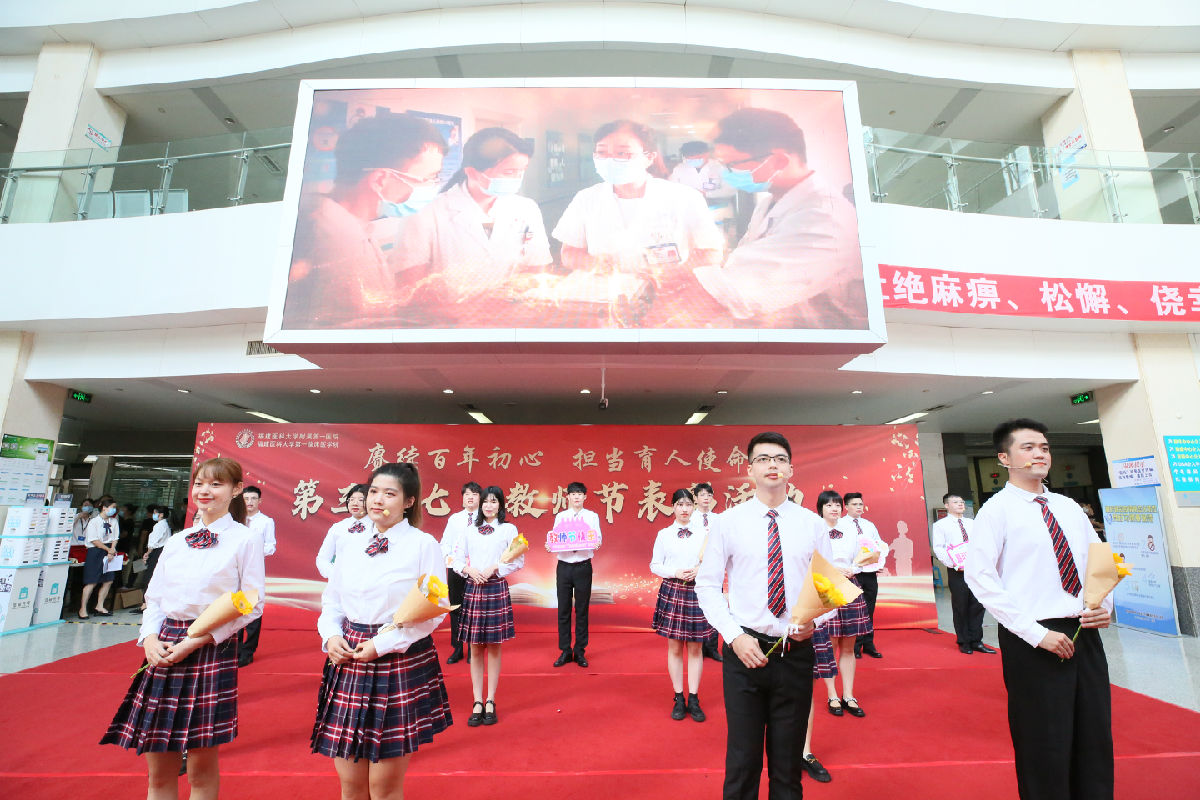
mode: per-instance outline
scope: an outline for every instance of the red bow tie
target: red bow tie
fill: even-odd
[[[365,526],[361,521],[357,521],[349,527],[349,533],[359,533],[365,531]]]
[[[197,549],[205,549],[214,546],[218,543],[218,538],[216,533],[211,531],[206,528],[202,528],[201,530],[185,535],[185,542],[189,547]]]
[[[692,532],[687,528],[680,528],[677,533],[678,538],[686,538],[691,536]]]
[[[843,532],[837,529],[831,529],[828,536],[832,539],[839,539],[843,537]]]
[[[379,536],[377,532],[372,538],[365,551],[368,556],[374,556],[380,553],[386,553],[388,550],[388,538]]]
[[[494,532],[494,528],[488,524],[484,524],[478,528],[481,535],[488,535]]]

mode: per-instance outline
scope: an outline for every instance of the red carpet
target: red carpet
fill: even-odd
[[[653,634],[593,625],[589,670],[549,667],[556,653],[551,611],[518,608],[518,638],[505,646],[497,727],[467,729],[471,690],[465,662],[445,669],[457,724],[415,756],[406,785],[407,797],[473,800],[535,796],[605,800],[667,796],[719,797],[725,745],[719,665],[707,661],[701,696],[710,720],[704,724],[669,719],[671,693],[665,670],[665,641]],[[1016,797],[998,656],[960,655],[951,636],[917,631],[882,631],[877,637],[885,659],[862,661],[855,690],[869,716],[835,718],[818,710],[815,751],[834,775],[832,784],[805,783],[808,797],[859,798],[873,793],[895,799],[957,797],[985,800]],[[145,768],[139,757],[114,747],[96,745],[141,659],[134,645],[121,645],[0,678],[0,782],[9,798],[124,798],[144,795]],[[272,607],[268,612],[258,657],[240,676],[240,737],[222,749],[222,796],[290,800],[337,798],[337,784],[330,761],[307,752],[321,661],[312,613]],[[1200,790],[1200,715],[1129,691],[1113,688],[1118,797],[1124,800],[1194,797]],[[438,632],[439,651],[446,653],[446,632]]]

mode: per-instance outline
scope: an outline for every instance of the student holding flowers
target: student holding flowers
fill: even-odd
[[[201,463],[192,476],[191,497],[202,523],[168,539],[146,592],[146,606],[138,642],[145,650],[145,666],[139,670],[102,741],[147,754],[149,800],[178,797],[178,776],[185,750],[192,799],[206,800],[219,797],[218,747],[233,740],[238,733],[236,632],[261,615],[261,601],[245,613],[200,635],[189,634],[189,626],[216,600],[233,592],[263,594],[265,582],[261,539],[246,527],[241,466],[229,458],[214,458]]]
[[[826,631],[831,641],[838,667],[841,673],[843,693],[839,700],[834,677],[824,677],[828,697],[828,711],[835,716],[842,716],[846,712],[856,717],[864,717],[865,713],[853,695],[856,666],[854,648],[857,637],[871,632],[872,627],[865,597],[861,595],[849,603],[838,608],[837,613],[827,624]],[[830,560],[856,586],[860,585],[856,576],[862,569],[856,561],[860,548],[857,537],[840,530],[838,526],[843,507],[842,498],[836,491],[826,490],[818,496],[816,507],[825,523],[827,536],[833,556]]]
[[[499,486],[489,486],[484,491],[475,523],[456,543],[452,567],[466,579],[461,633],[463,642],[470,646],[470,669],[473,697],[472,713],[467,726],[494,725],[497,721],[495,698],[501,667],[501,644],[515,636],[512,606],[507,577],[524,565],[524,554],[510,555],[520,534],[513,524],[506,522],[504,492]]]
[[[445,565],[436,539],[416,527],[421,523],[419,474],[412,463],[386,463],[372,474],[367,493],[368,529],[340,547],[323,598],[318,626],[323,650],[328,653],[311,740],[312,751],[333,758],[344,800],[381,800],[402,797],[404,777],[412,754],[452,724],[449,703],[437,654],[431,636],[446,614],[396,626],[392,621],[395,613],[424,576],[429,585],[445,579]]]

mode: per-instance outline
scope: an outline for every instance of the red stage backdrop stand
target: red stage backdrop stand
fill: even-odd
[[[315,569],[314,557],[329,527],[347,513],[342,495],[383,462],[416,462],[422,478],[423,529],[440,539],[446,516],[460,509],[460,486],[469,480],[502,487],[506,494],[509,518],[532,543],[525,567],[511,580],[514,603],[553,608],[555,559],[542,547],[556,512],[566,506],[566,485],[578,479],[589,487],[588,506],[600,514],[604,541],[594,560],[593,612],[600,624],[648,628],[659,581],[648,569],[655,534],[672,521],[671,492],[704,481],[713,484],[720,511],[753,496],[753,486],[746,474],[746,443],[765,426],[526,426],[251,424],[204,423],[198,427],[195,458],[232,457],[244,466],[246,483],[263,488],[263,511],[276,519],[278,550],[267,562],[269,602],[316,609],[324,584]],[[921,471],[914,425],[893,426],[776,426],[792,443],[795,465],[794,498],[810,509],[823,488],[864,493],[866,513],[892,548],[880,585],[876,622],[880,627],[936,627]]]

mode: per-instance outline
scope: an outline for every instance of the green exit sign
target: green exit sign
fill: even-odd
[[[1071,396],[1070,400],[1073,405],[1076,405],[1091,402],[1094,398],[1093,393],[1089,391],[1076,394]]]
[[[88,393],[77,390],[71,390],[70,395],[71,399],[85,403],[91,403],[93,395]]]

